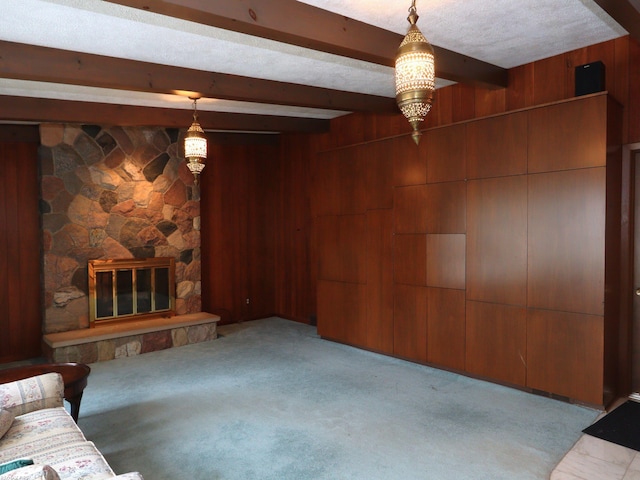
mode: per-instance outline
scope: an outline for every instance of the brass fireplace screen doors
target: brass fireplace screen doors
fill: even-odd
[[[100,322],[151,316],[166,316],[173,315],[175,310],[175,259],[168,257],[158,257],[142,259],[91,260],[88,265],[90,316],[91,327]]]

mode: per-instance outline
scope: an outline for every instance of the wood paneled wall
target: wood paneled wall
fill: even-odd
[[[439,89],[435,93],[433,108],[425,120],[425,128],[431,128],[516,110],[572,98],[574,94],[575,75],[574,70],[576,66],[600,60],[605,64],[606,73],[605,88],[616,101],[624,107],[622,137],[623,144],[640,142],[640,43],[627,36],[618,39],[587,47],[510,69],[508,88],[492,90],[459,84]],[[320,135],[316,142],[318,151],[373,141],[392,136],[410,133],[410,127],[402,115],[372,115],[359,114],[341,117],[332,121],[330,134]]]
[[[41,313],[40,262],[41,252],[38,214],[39,204],[39,192],[37,168],[38,143],[0,143],[0,363],[36,357],[41,353]]]
[[[622,108],[604,93],[550,105],[427,130],[418,149],[406,136],[320,152],[313,164],[315,247],[318,257],[318,332],[324,337],[416,361],[596,405],[607,403],[618,379],[605,377],[605,356],[618,357],[615,345],[605,351],[605,325],[619,320],[605,317],[605,247],[619,242],[619,234],[607,238],[607,207],[619,203],[620,189],[607,184],[607,162],[620,164],[620,136],[608,139],[609,120],[622,117]],[[380,165],[387,174],[384,180],[368,171]],[[615,257],[608,269],[620,272]],[[621,225],[619,212],[610,225]]]
[[[201,188],[202,267],[203,310],[220,315],[223,323],[235,322],[268,316],[275,313],[275,249],[276,235],[275,225],[279,178],[278,147],[269,145],[211,145],[206,170],[202,173]]]

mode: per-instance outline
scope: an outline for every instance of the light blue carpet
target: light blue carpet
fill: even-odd
[[[274,480],[335,479],[515,480],[544,479],[597,415],[596,411],[319,339],[314,327],[275,318],[222,327],[224,337],[209,342],[91,365],[92,370],[82,403],[79,424],[87,437],[95,443],[118,474],[137,469],[149,480],[174,479]]]

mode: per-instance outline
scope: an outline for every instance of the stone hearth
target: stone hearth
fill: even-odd
[[[149,319],[104,325],[94,328],[69,331],[44,335],[43,341],[43,351],[48,360],[55,362],[71,362],[92,363],[130,356],[217,339],[217,322],[221,320],[219,316],[203,312],[165,318]]]

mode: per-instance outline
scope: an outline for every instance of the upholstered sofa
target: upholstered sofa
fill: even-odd
[[[114,478],[120,480],[143,480],[138,472],[116,475],[93,443],[87,440],[63,405],[63,378],[57,373],[49,373],[27,379],[0,385],[0,473],[0,480],[34,480],[38,479],[55,480],[75,479],[94,480]]]

